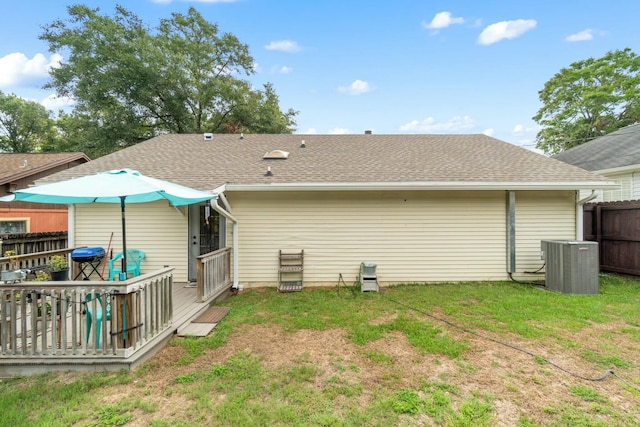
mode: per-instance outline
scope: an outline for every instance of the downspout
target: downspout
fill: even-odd
[[[585,198],[576,202],[576,240],[581,241],[584,239],[584,232],[583,228],[584,226],[583,221],[584,223],[583,210],[583,205],[596,198],[597,196],[596,190],[592,190],[591,194]],[[579,195],[579,192],[576,193]]]
[[[239,253],[238,244],[238,222],[236,218],[227,211],[218,205],[217,199],[212,199],[210,203],[213,209],[221,215],[230,220],[233,224],[232,230],[233,238],[233,283],[232,288],[236,290],[240,289],[239,288],[238,277],[238,251]],[[222,199],[226,206],[230,206],[221,192],[217,195]]]
[[[516,208],[515,191],[506,191],[505,195],[506,219],[506,258],[507,264],[506,269],[509,276],[513,281],[512,275],[516,270],[516,223],[515,225]]]

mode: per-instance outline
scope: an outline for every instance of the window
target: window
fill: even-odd
[[[5,234],[24,233],[28,233],[28,223],[27,219],[0,219],[0,233]]]

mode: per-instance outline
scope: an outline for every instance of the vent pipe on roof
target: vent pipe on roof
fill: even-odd
[[[272,167],[268,166],[267,171],[265,174],[265,176],[272,176],[273,174],[271,170],[271,168]]]
[[[213,133],[204,133],[203,138],[206,142],[208,140],[212,140],[213,138]]]
[[[243,133],[240,134],[240,139],[243,139],[244,137]]]
[[[300,146],[300,148],[304,148],[306,147],[305,140],[302,140]]]
[[[372,133],[372,131],[370,130],[365,130],[364,133],[366,135],[371,135]]]
[[[19,167],[23,168],[27,167],[28,163],[29,162],[25,159],[24,161],[23,159],[23,163],[22,166]]]

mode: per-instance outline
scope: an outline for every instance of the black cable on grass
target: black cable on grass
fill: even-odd
[[[351,286],[347,285],[347,284],[344,280],[344,279],[341,272],[339,276],[338,282],[336,286],[337,294],[340,295],[340,288],[342,287],[346,288],[350,290],[353,298],[354,297],[355,298],[357,294],[357,290],[356,287],[358,283],[358,281],[356,278],[356,282]]]
[[[545,274],[545,273],[541,271],[545,268],[546,264],[546,261],[541,267],[534,271],[524,271],[525,274]]]
[[[526,354],[543,361],[565,373],[582,380],[595,382],[604,380],[611,375],[617,378],[629,387],[638,392],[640,392],[640,388],[623,379],[610,369],[605,371],[602,376],[593,378],[585,377],[570,371],[555,363],[547,359],[529,351],[503,341],[482,335],[476,332],[463,327],[445,319],[440,318],[429,313],[423,310],[418,309],[400,301],[395,300],[385,295],[381,289],[380,293],[383,297],[392,302],[449,325],[462,331],[478,337],[501,345]]]
[[[539,283],[531,282],[526,282],[517,280],[513,277],[512,273],[509,272],[508,275],[511,280],[516,283],[521,284],[533,285],[544,289],[545,285]]]

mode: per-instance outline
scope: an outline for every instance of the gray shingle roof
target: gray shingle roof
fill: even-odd
[[[640,124],[635,124],[620,129],[609,134],[594,139],[583,144],[553,156],[554,158],[590,171],[598,171],[634,165],[640,165]]]
[[[605,179],[584,170],[484,135],[374,135],[370,134],[348,135],[248,134],[242,138],[237,134],[214,135],[212,140],[205,140],[201,134],[172,134],[159,136],[47,178],[53,181],[114,169],[128,168],[137,170],[144,174],[202,190],[211,190],[223,184],[255,185],[260,184],[345,184],[364,185],[368,183],[500,183],[603,183]],[[262,156],[273,150],[282,150],[291,153],[286,160],[265,160]],[[270,165],[273,176],[264,176]],[[305,148],[300,148],[301,140],[305,140]]]
[[[44,170],[52,169],[60,165],[78,160],[89,161],[89,159],[84,153],[78,152],[63,152],[61,153],[0,153],[0,184],[16,180],[33,175]]]

